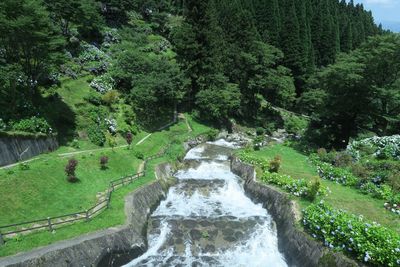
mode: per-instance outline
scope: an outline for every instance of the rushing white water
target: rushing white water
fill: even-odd
[[[167,197],[154,212],[149,219],[148,240],[149,249],[142,255],[125,266],[269,266],[276,267],[287,266],[284,257],[278,250],[277,234],[271,217],[261,205],[253,203],[245,194],[240,178],[233,174],[230,170],[228,159],[229,153],[228,147],[235,147],[224,141],[220,141],[216,144],[204,144],[189,151],[186,157],[188,167],[177,172],[178,184],[170,188]]]

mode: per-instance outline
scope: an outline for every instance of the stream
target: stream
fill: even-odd
[[[284,256],[278,251],[278,242],[276,228],[271,216],[261,205],[253,203],[245,194],[241,179],[230,171],[229,156],[237,146],[224,140],[200,145],[190,150],[184,160],[185,166],[174,175],[178,180],[177,184],[170,188],[166,198],[152,214],[149,219],[147,235],[149,248],[144,254],[124,266],[241,266],[287,266]]]

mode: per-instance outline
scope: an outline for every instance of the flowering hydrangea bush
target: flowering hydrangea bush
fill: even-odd
[[[361,158],[362,150],[366,150],[364,149],[367,148],[372,151],[372,155],[378,158],[387,159],[392,158],[396,160],[400,160],[400,135],[392,135],[394,136],[374,137],[365,139],[358,141],[353,141],[347,146],[347,150],[354,158],[358,160]]]
[[[93,79],[90,85],[93,88],[98,92],[102,94],[106,94],[105,93],[110,91],[113,90],[115,83],[114,79],[109,75],[108,74],[104,74]]]
[[[392,212],[393,213],[400,215],[400,204],[398,204],[386,203],[388,202],[384,203],[384,205],[385,209],[386,209]],[[399,201],[394,202],[396,203],[400,203],[400,193],[399,195],[398,193],[397,198]]]
[[[268,160],[250,155],[251,154],[244,152],[242,152],[238,155],[241,161],[242,160],[244,162],[260,167],[263,171],[267,171],[269,168],[269,164]]]
[[[115,134],[117,131],[117,121],[115,119],[111,118],[105,118],[105,122],[108,130],[110,133]]]
[[[258,166],[262,169],[263,173],[261,177],[261,181],[271,184],[276,185],[291,194],[300,197],[306,197],[312,199],[317,195],[325,195],[327,192],[326,188],[325,188],[318,183],[317,188],[315,183],[302,179],[295,179],[288,175],[284,175],[269,171],[270,167],[270,163],[267,160],[250,155],[245,152],[240,152],[239,157],[242,161],[253,165]]]
[[[79,56],[79,61],[82,63],[84,63],[92,61],[107,61],[109,58],[109,56],[101,50],[95,46],[90,44],[89,44],[86,43],[81,46],[82,51]]]
[[[400,236],[395,232],[383,227],[375,222],[371,223],[360,217],[347,213],[342,210],[336,210],[322,202],[318,204],[310,205],[307,209],[303,211],[303,224],[306,230],[316,239],[321,240],[328,248],[344,251],[360,260],[373,265],[382,266],[400,266]]]
[[[276,185],[293,195],[300,197],[304,197],[308,195],[310,185],[306,180],[302,179],[294,179],[291,177],[287,175],[283,175],[276,173],[271,173],[267,172],[262,175],[261,179],[262,181],[267,183]]]
[[[393,194],[392,190],[389,186],[384,184],[379,186],[371,182],[369,182],[362,184],[360,187],[360,191],[366,194],[369,194],[378,199],[389,199]]]
[[[319,176],[323,179],[330,180],[340,184],[351,186],[353,186],[357,184],[358,183],[358,179],[350,172],[344,169],[335,167],[330,164],[322,162],[317,163],[317,169]]]

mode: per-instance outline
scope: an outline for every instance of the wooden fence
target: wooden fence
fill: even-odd
[[[49,217],[41,219],[13,224],[2,226],[0,226],[0,245],[4,244],[4,237],[24,233],[45,229],[52,231],[58,227],[70,224],[79,221],[88,221],[95,216],[104,210],[110,207],[110,202],[112,197],[112,193],[118,188],[130,184],[137,179],[146,175],[147,165],[148,161],[163,157],[171,145],[168,145],[158,153],[152,156],[145,158],[144,162],[143,171],[136,174],[111,181],[106,191],[105,198],[100,200],[93,206],[86,210],[74,213],[53,217]]]

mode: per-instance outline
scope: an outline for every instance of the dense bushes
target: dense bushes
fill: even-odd
[[[335,151],[328,153],[323,149],[319,149],[317,154],[310,155],[310,160],[316,165],[320,177],[324,179],[333,181],[346,186],[352,186],[364,193],[378,199],[382,199],[387,202],[385,208],[393,213],[400,214],[400,210],[398,206],[400,205],[400,195],[398,185],[398,179],[392,175],[396,173],[397,168],[400,167],[395,161],[379,160],[369,159],[355,163],[348,160],[348,152],[337,152]],[[342,167],[336,167],[328,162],[333,162]],[[327,162],[321,162],[323,160]]]
[[[350,172],[344,169],[335,167],[327,163],[321,162],[320,161],[317,165],[317,170],[320,177],[324,179],[333,181],[337,183],[345,185],[352,186],[356,185],[358,183],[358,179]]]
[[[238,155],[241,160],[245,162],[256,166],[260,168],[263,172],[262,176],[260,177],[261,181],[271,184],[276,185],[289,193],[299,197],[304,197],[312,201],[313,201],[318,194],[323,194],[325,190],[321,185],[319,179],[315,179],[314,181],[308,181],[304,179],[296,179],[291,177],[291,176],[279,174],[277,173],[281,164],[281,157],[278,155],[270,162],[264,159],[253,156],[245,152],[242,152]]]
[[[95,124],[91,124],[93,125],[90,125],[87,131],[89,139],[93,144],[100,146],[104,146],[104,145],[106,141],[106,137],[104,133],[101,128],[97,125]]]
[[[271,184],[276,185],[281,188],[293,195],[300,197],[304,197],[312,201],[313,201],[318,194],[322,192],[321,187],[319,180],[313,181],[307,181],[304,179],[296,179],[289,176],[276,173],[265,172],[261,177],[261,181]]]
[[[272,173],[277,173],[279,171],[281,164],[282,159],[280,155],[278,155],[274,157],[274,159],[269,162],[269,167],[268,171]]]
[[[32,117],[27,119],[23,119],[19,121],[15,122],[12,122],[11,125],[12,130],[17,131],[23,132],[34,133],[50,134],[52,133],[52,129],[48,123],[45,119],[34,116]]]
[[[358,141],[354,141],[350,143],[347,147],[347,151],[352,154],[353,157],[358,160],[362,157],[371,155],[379,159],[391,159],[400,160],[400,135],[392,135],[394,136],[374,137],[365,139]]]
[[[400,265],[400,236],[396,233],[383,227],[376,223],[371,223],[366,221],[361,217],[349,214],[341,210],[336,210],[321,202],[317,204],[310,205],[304,212],[303,224],[306,230],[315,238],[323,242],[328,247],[337,250],[344,251],[360,260],[374,265],[383,266],[396,266]]]

